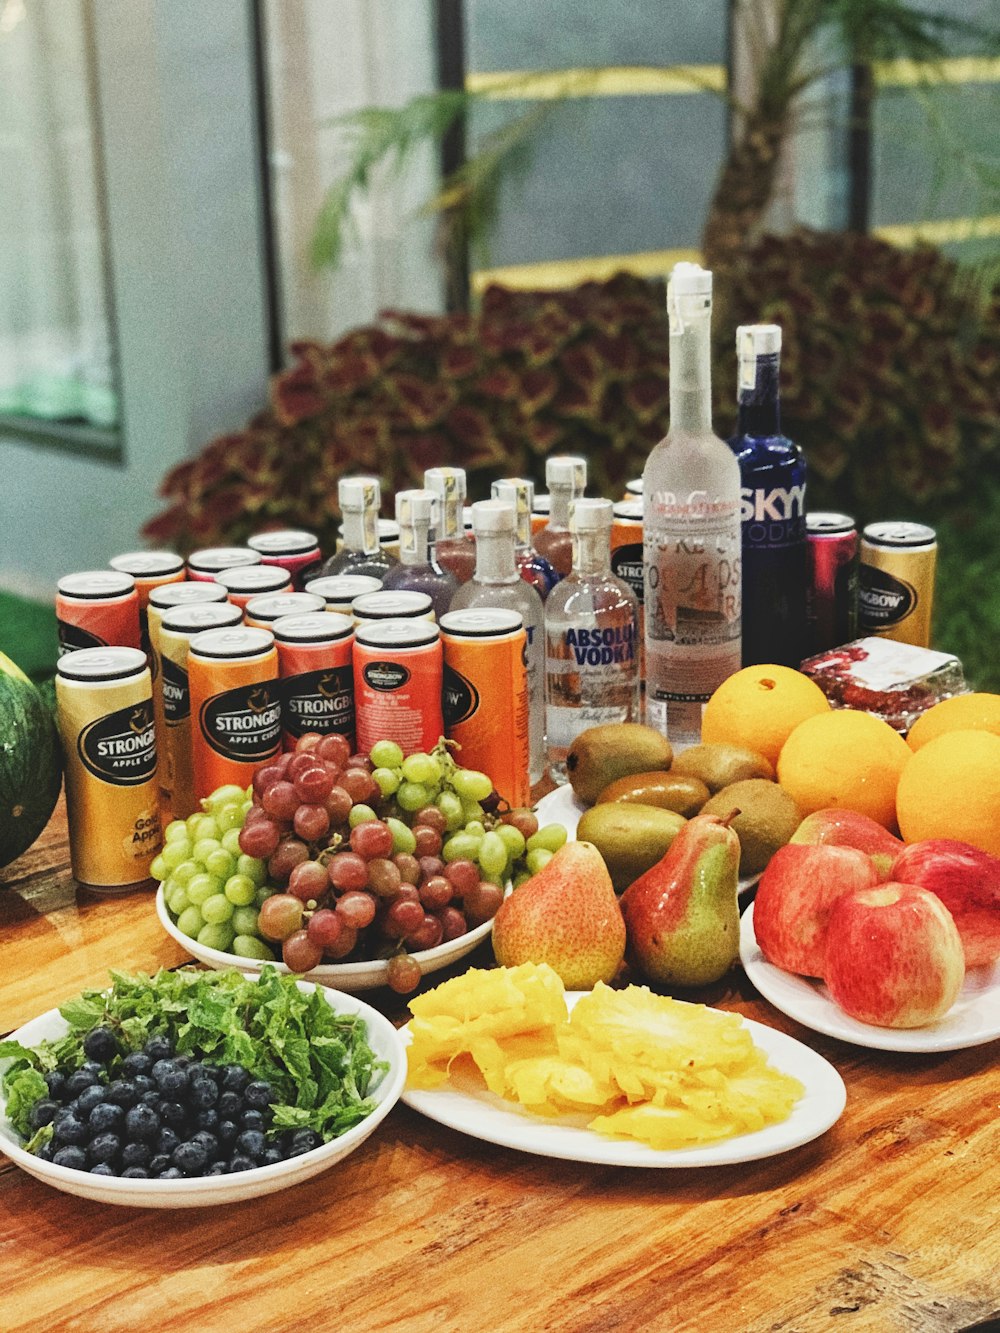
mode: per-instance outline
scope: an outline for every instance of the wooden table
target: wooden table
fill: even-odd
[[[0,1158],[0,1330],[80,1330],[367,1330],[549,1330],[573,1333],[694,1330],[698,1333],[960,1330],[979,1324],[1000,1329],[1000,1043],[946,1055],[914,1057],[863,1050],[807,1032],[776,1012],[738,974],[699,997],[789,1031],[831,1060],[848,1084],[848,1107],[838,1124],[815,1143],[759,1163],[695,1171],[610,1169],[550,1160],[501,1149],[441,1128],[399,1104],[369,1142],[317,1180],[255,1202],[202,1211],[134,1210],[89,1203],[46,1187]],[[65,818],[61,806],[36,848],[0,874],[0,1029],[7,1031],[86,987],[104,983],[108,966],[148,970],[180,963],[185,955],[159,928],[149,892],[101,899],[77,890],[69,874]],[[399,999],[386,992],[367,997],[393,1017],[403,1018]],[[473,960],[489,961],[488,945]]]

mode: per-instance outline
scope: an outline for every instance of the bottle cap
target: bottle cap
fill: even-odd
[[[674,266],[667,286],[667,309],[671,334],[681,334],[690,319],[710,314],[712,302],[712,273],[696,264],[681,262]]]
[[[674,265],[669,281],[669,288],[676,297],[703,295],[711,296],[713,283],[712,272],[695,263],[681,261]]]
[[[125,553],[115,556],[109,562],[110,568],[128,574],[136,578],[164,576],[178,573],[184,568],[184,559],[176,553],[164,551],[142,551]]]
[[[492,533],[505,533],[514,534],[516,527],[516,516],[514,507],[510,503],[498,500],[478,501],[472,505],[472,520],[473,530],[476,535]]]
[[[395,507],[396,518],[400,527],[418,525],[432,527],[436,525],[437,513],[439,502],[438,496],[432,489],[413,489],[396,492]]]
[[[342,512],[349,510],[357,511],[378,510],[380,503],[380,483],[377,477],[366,476],[340,478],[338,485],[338,500]]]
[[[613,508],[611,500],[600,498],[581,498],[570,501],[569,514],[569,527],[571,532],[592,532],[610,529],[613,515]]]
[[[755,360],[758,355],[772,355],[780,352],[782,341],[782,328],[775,324],[752,324],[738,326],[736,333],[737,352],[740,360]]]
[[[456,501],[461,503],[466,498],[467,492],[466,473],[464,469],[452,467],[438,467],[424,471],[424,485],[438,496],[442,502]]]
[[[318,546],[318,540],[315,534],[302,530],[281,530],[259,533],[247,539],[247,546],[263,555],[291,555],[310,552]]]
[[[586,488],[587,474],[586,460],[581,457],[565,455],[557,455],[547,458],[545,471],[546,483],[550,489],[554,486],[571,487],[574,495],[581,495]]]
[[[534,481],[527,478],[503,478],[493,482],[491,488],[492,498],[500,500],[513,505],[519,510],[525,505],[530,512],[534,504]]]

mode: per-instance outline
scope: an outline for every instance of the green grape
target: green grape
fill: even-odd
[[[402,765],[404,757],[402,749],[397,743],[390,740],[380,740],[372,747],[369,757],[374,767],[396,769]]]
[[[215,816],[223,808],[235,802],[240,802],[244,799],[246,794],[244,788],[235,784],[227,784],[218,788],[204,800],[205,809]]]
[[[222,834],[234,830],[240,830],[244,821],[241,805],[231,801],[216,812],[216,821]]]
[[[453,792],[444,791],[435,799],[435,803],[447,820],[447,832],[455,832],[461,828],[464,822],[464,812],[461,800]]]
[[[538,848],[527,853],[526,860],[527,867],[532,874],[536,874],[551,860],[554,853],[548,849],[542,848]]]
[[[378,785],[384,798],[393,795],[399,788],[401,781],[399,774],[390,767],[380,767],[373,770],[372,776]]]
[[[234,939],[234,932],[231,926],[227,923],[208,923],[203,926],[196,937],[199,944],[223,952],[228,952]]]
[[[525,870],[518,873],[513,879],[512,884],[513,890],[520,888],[524,883],[531,879],[532,876],[530,871]]]
[[[224,881],[236,872],[236,864],[237,858],[229,853],[220,845],[210,853],[204,860],[205,869],[211,874]]]
[[[250,933],[239,933],[233,938],[230,951],[239,957],[264,961],[274,961],[275,955],[271,948],[260,938]]]
[[[476,837],[482,838],[486,831],[485,826],[482,821],[478,819],[474,819],[467,822],[462,831]]]
[[[227,922],[231,919],[234,909],[233,903],[222,893],[208,898],[201,906],[201,913],[206,923],[214,925]]]
[[[212,816],[203,813],[192,817],[189,821],[189,827],[193,841],[204,839],[218,840],[221,832],[216,821]]]
[[[238,858],[241,854],[239,842],[239,838],[242,827],[242,819],[240,825],[227,830],[222,834],[221,843],[223,849],[235,858]]]
[[[273,887],[269,885],[258,886],[253,904],[259,909],[268,898],[274,894],[277,890]]]
[[[397,803],[401,809],[412,813],[422,808],[431,802],[430,792],[427,786],[409,781],[404,781],[395,794]]]
[[[261,860],[241,853],[237,859],[236,872],[251,879],[256,887],[260,888],[265,883],[267,872],[266,863]]]
[[[222,893],[224,882],[206,872],[202,872],[192,878],[187,886],[186,891],[190,902],[199,907],[211,897]]]
[[[404,781],[423,785],[427,787],[432,787],[441,781],[442,773],[441,766],[436,757],[425,753],[414,753],[403,759],[401,767]]]
[[[256,894],[256,885],[246,876],[234,873],[226,881],[224,887],[224,895],[235,907],[246,907],[254,902]]]
[[[240,808],[244,823],[246,818],[254,803],[252,798],[253,790],[252,785],[247,788],[246,799],[241,802]]]
[[[476,770],[466,769],[457,769],[450,779],[450,785],[463,801],[469,800],[478,802],[489,797],[493,790],[493,782],[486,774]]]
[[[168,909],[174,917],[179,917],[191,904],[186,892],[183,886],[172,885],[171,887],[165,887],[165,899]],[[170,880],[166,883],[170,886]]]
[[[517,858],[524,853],[526,844],[524,836],[515,826],[508,824],[499,824],[495,831],[505,844],[512,857]]]
[[[177,839],[165,845],[160,855],[163,862],[167,867],[169,871],[172,871],[185,860],[189,859],[191,850],[188,842]]]
[[[568,835],[567,831],[561,824],[548,824],[540,828],[527,840],[526,847],[529,853],[539,849],[543,849],[553,852],[557,851],[566,843]]]
[[[463,817],[463,821],[467,824],[470,822],[480,822],[482,819],[483,811],[478,801],[462,799]]]
[[[388,817],[385,821],[393,836],[393,854],[403,853],[414,854],[416,847],[416,839],[411,829],[402,821],[393,817]]]
[[[460,858],[477,861],[482,838],[463,832],[459,832],[450,837],[443,845],[441,856],[446,863]]]
[[[205,923],[200,910],[197,906],[192,905],[187,908],[178,916],[177,925],[181,932],[191,938],[197,938],[198,933],[203,927]]]
[[[166,826],[164,830],[164,838],[166,842],[170,842],[180,838],[188,839],[188,829],[185,820],[172,820]]]
[[[162,854],[158,854],[153,860],[150,865],[150,875],[154,878],[160,881],[164,881],[170,873],[171,869],[164,861]]]
[[[186,885],[196,874],[201,872],[202,868],[201,865],[192,859],[185,859],[178,865],[174,867],[171,877],[175,883],[182,885]]]
[[[194,859],[204,864],[211,853],[216,850],[221,850],[221,843],[217,837],[208,838],[208,837],[196,839],[191,853]]]
[[[479,847],[479,864],[482,871],[486,874],[492,876],[502,876],[506,870],[508,861],[508,848],[498,833],[492,831],[484,834]]]
[[[258,912],[255,906],[237,906],[234,911],[231,923],[238,937],[242,935],[255,935],[259,933],[258,920]]]
[[[361,823],[374,821],[378,819],[376,812],[367,804],[360,803],[353,806],[349,812],[348,821],[349,827],[352,829]]]

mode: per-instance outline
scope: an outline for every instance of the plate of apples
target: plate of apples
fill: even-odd
[[[980,1045],[1000,1038],[1000,860],[957,840],[931,839],[906,845],[864,816],[841,810],[811,814],[790,843],[773,856],[741,921],[740,958],[749,979],[778,1010],[815,1031],[869,1048],[905,1052],[942,1052]]]

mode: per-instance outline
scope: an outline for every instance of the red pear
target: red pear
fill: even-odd
[[[1000,956],[1000,860],[964,842],[950,839],[927,839],[904,846],[892,866],[892,880],[920,886],[936,894],[952,914],[963,945],[966,967],[993,965]]]

